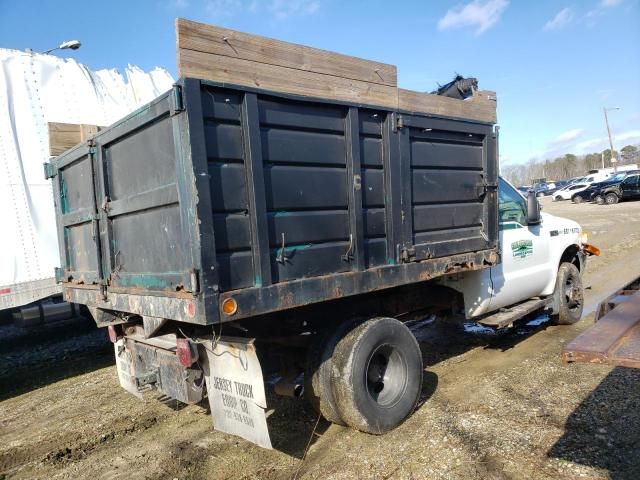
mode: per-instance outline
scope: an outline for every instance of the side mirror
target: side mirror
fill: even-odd
[[[541,223],[540,205],[536,195],[534,191],[530,191],[527,197],[527,221],[529,225],[533,225]]]

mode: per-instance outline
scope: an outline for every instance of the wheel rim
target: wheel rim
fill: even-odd
[[[566,304],[569,310],[576,312],[581,307],[583,300],[583,296],[582,291],[579,285],[575,280],[573,275],[568,276],[564,286],[564,293]]]
[[[606,200],[608,204],[614,204],[615,202],[615,198],[612,196],[610,195],[606,197]]]
[[[370,355],[365,373],[365,380],[368,394],[373,401],[378,405],[382,407],[391,407],[401,399],[408,383],[408,372],[406,363],[404,358],[400,351],[394,346],[389,344],[385,344],[376,348]]]

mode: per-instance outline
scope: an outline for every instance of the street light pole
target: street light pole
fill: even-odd
[[[603,109],[605,120],[608,136],[610,148],[611,162],[614,169],[614,173],[617,173],[617,160],[614,156],[614,152],[611,133],[608,121],[608,117],[607,110],[618,110],[621,108],[617,107],[607,109],[607,108],[603,107]]]

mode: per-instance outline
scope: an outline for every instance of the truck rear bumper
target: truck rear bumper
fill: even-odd
[[[115,344],[115,353],[119,379],[122,387],[139,397],[142,391],[153,388],[168,396],[184,403],[191,404],[201,401],[203,397],[204,375],[202,370],[197,364],[190,367],[186,367],[180,364],[176,351],[175,338],[172,347],[171,340],[159,339],[161,340],[152,339],[146,340],[157,344],[146,343],[132,338],[126,337],[118,340]]]

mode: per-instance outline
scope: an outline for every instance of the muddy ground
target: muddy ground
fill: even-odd
[[[610,206],[559,204],[544,200],[545,211],[578,220],[604,255],[590,260],[586,277],[587,315],[573,327],[552,327],[542,319],[501,334],[465,329],[463,325],[435,321],[417,332],[425,358],[425,379],[421,405],[403,425],[385,436],[376,437],[319,421],[312,436],[317,417],[303,402],[269,395],[269,424],[275,450],[267,451],[230,435],[214,432],[206,406],[179,406],[148,394],[143,402],[121,390],[117,380],[111,343],[88,322],[56,325],[33,334],[6,323],[0,329],[0,478],[57,478],[280,479],[299,478],[516,479],[640,478],[640,370],[581,365],[565,365],[559,362],[560,347],[591,324],[593,307],[606,295],[640,273],[640,201]],[[304,457],[307,442],[312,444]]]

